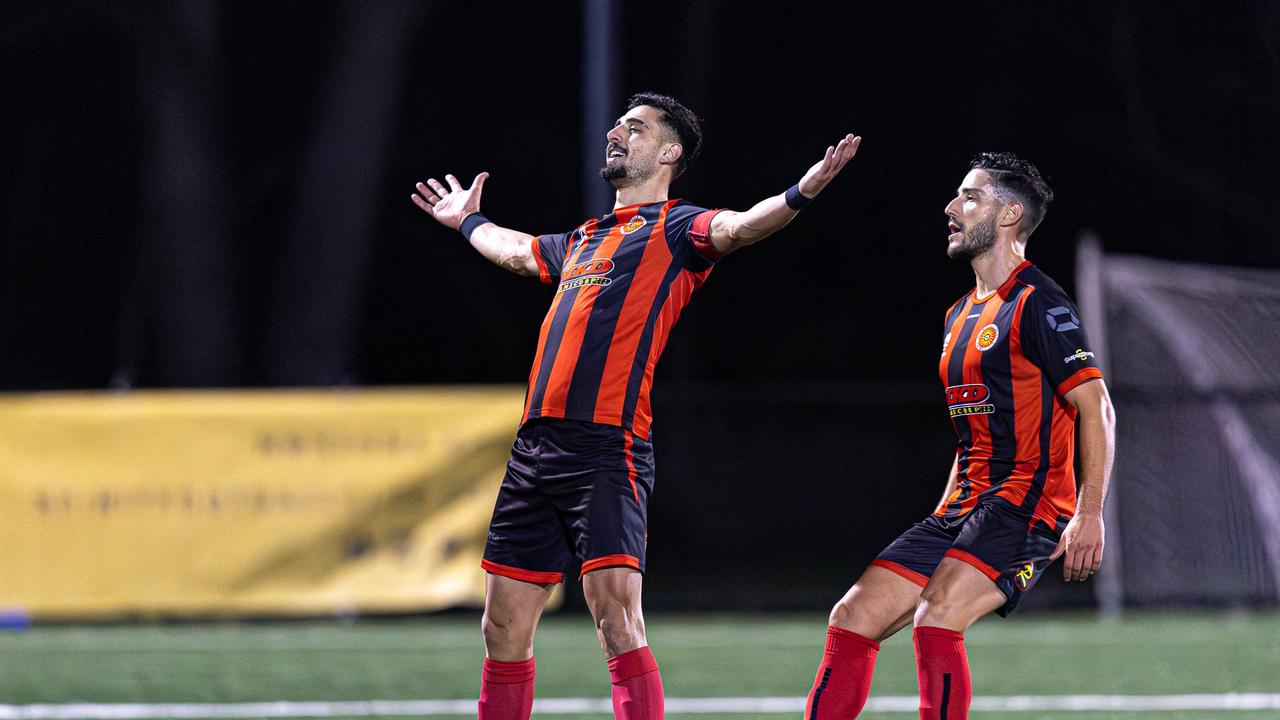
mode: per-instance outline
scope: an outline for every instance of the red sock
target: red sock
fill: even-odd
[[[939,627],[916,627],[913,633],[918,672],[921,702],[919,712],[921,720],[966,720],[972,693],[963,633]]]
[[[482,681],[478,709],[478,720],[529,720],[534,694],[535,662],[533,657],[521,662],[502,662],[485,658],[482,674]]]
[[[827,636],[824,654],[805,707],[804,720],[850,720],[856,717],[863,707],[869,694],[879,643],[863,636],[831,625],[827,630]]]
[[[615,716],[618,720],[662,720],[664,711],[663,687],[657,663],[649,648],[644,646],[607,659],[612,685],[612,700]]]

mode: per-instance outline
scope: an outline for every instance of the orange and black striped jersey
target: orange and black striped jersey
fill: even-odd
[[[706,238],[715,212],[675,199],[619,208],[604,217],[587,221],[570,233],[538,236],[531,242],[541,281],[558,287],[542,325],[521,422],[540,417],[565,418],[618,426],[647,440],[651,425],[650,392],[655,368],[671,330],[696,289],[705,281],[719,256]]]
[[[957,439],[958,486],[936,514],[951,517],[967,514],[985,495],[1002,498],[1055,528],[1074,515],[1076,492],[1073,464],[1075,408],[1065,399],[1066,393],[1084,382],[1102,377],[1096,357],[1090,349],[1074,303],[1056,283],[1028,261],[1021,263],[998,289],[984,298],[976,298],[976,288],[958,301],[946,312],[944,344],[939,369]]]

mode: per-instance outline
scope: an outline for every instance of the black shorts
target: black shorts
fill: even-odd
[[[518,432],[491,521],[482,566],[488,572],[527,582],[558,583],[575,558],[581,563],[581,574],[606,567],[631,567],[643,572],[645,567],[647,504],[653,485],[654,464],[651,445],[620,427],[573,420],[541,418],[526,422]]]
[[[992,580],[1008,600],[996,613],[1005,616],[1015,608],[1022,594],[1030,590],[1049,563],[1049,558],[1056,546],[1067,521],[1062,518],[1055,529],[1038,519],[1033,522],[1028,513],[1005,501],[995,498],[981,502],[966,515],[954,518],[931,516],[915,524],[884,549],[871,564],[894,572],[923,587],[943,557],[951,557],[972,565]]]

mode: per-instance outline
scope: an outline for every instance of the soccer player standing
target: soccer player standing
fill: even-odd
[[[824,654],[804,711],[806,720],[848,720],[859,715],[869,693],[878,643],[912,623],[923,720],[960,720],[967,717],[971,688],[963,633],[973,622],[993,611],[1006,617],[1051,561],[1064,554],[1064,578],[1082,581],[1099,569],[1103,551],[1102,510],[1114,452],[1114,415],[1104,381],[1072,301],[1057,284],[1024,258],[1027,240],[1041,220],[1054,194],[1032,164],[1007,153],[977,155],[956,196],[944,209],[949,220],[948,257],[971,263],[977,286],[947,310],[939,371],[957,438],[957,451],[944,493],[934,513],[892,541],[832,610]],[[1081,476],[1078,493],[1073,469],[1078,420]]]
[[[526,720],[530,715],[534,691],[533,637],[547,597],[575,556],[580,562],[583,589],[610,672],[615,716],[632,720],[657,720],[663,716],[662,686],[656,662],[647,645],[641,610],[641,585],[645,562],[647,501],[654,485],[649,396],[654,368],[681,311],[721,257],[779,231],[835,177],[856,152],[861,139],[850,134],[839,141],[786,192],[764,199],[745,212],[708,210],[669,196],[669,187],[698,154],[702,135],[697,117],[673,98],[645,92],[631,97],[625,113],[606,135],[604,178],[617,190],[613,211],[565,233],[534,236],[496,225],[479,213],[486,173],[480,173],[468,189],[446,174],[447,188],[433,178],[418,186],[413,202],[443,225],[461,232],[479,253],[502,268],[557,286],[541,330],[520,426],[492,519],[482,565],[487,572],[483,633],[486,650],[479,704],[480,720]]]

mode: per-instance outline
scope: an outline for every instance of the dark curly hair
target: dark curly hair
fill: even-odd
[[[1054,197],[1054,193],[1040,173],[1036,166],[1012,153],[1003,152],[995,153],[983,152],[975,156],[970,164],[970,169],[981,169],[989,174],[996,188],[997,198],[1003,203],[1018,202],[1023,205],[1024,210],[1020,226],[1028,236],[1038,227]]]
[[[627,112],[641,105],[653,107],[660,111],[660,120],[669,139],[673,139],[682,145],[684,151],[676,167],[675,177],[681,176],[700,152],[702,141],[702,132],[699,119],[694,113],[673,97],[651,92],[641,92],[631,96],[626,107]]]

